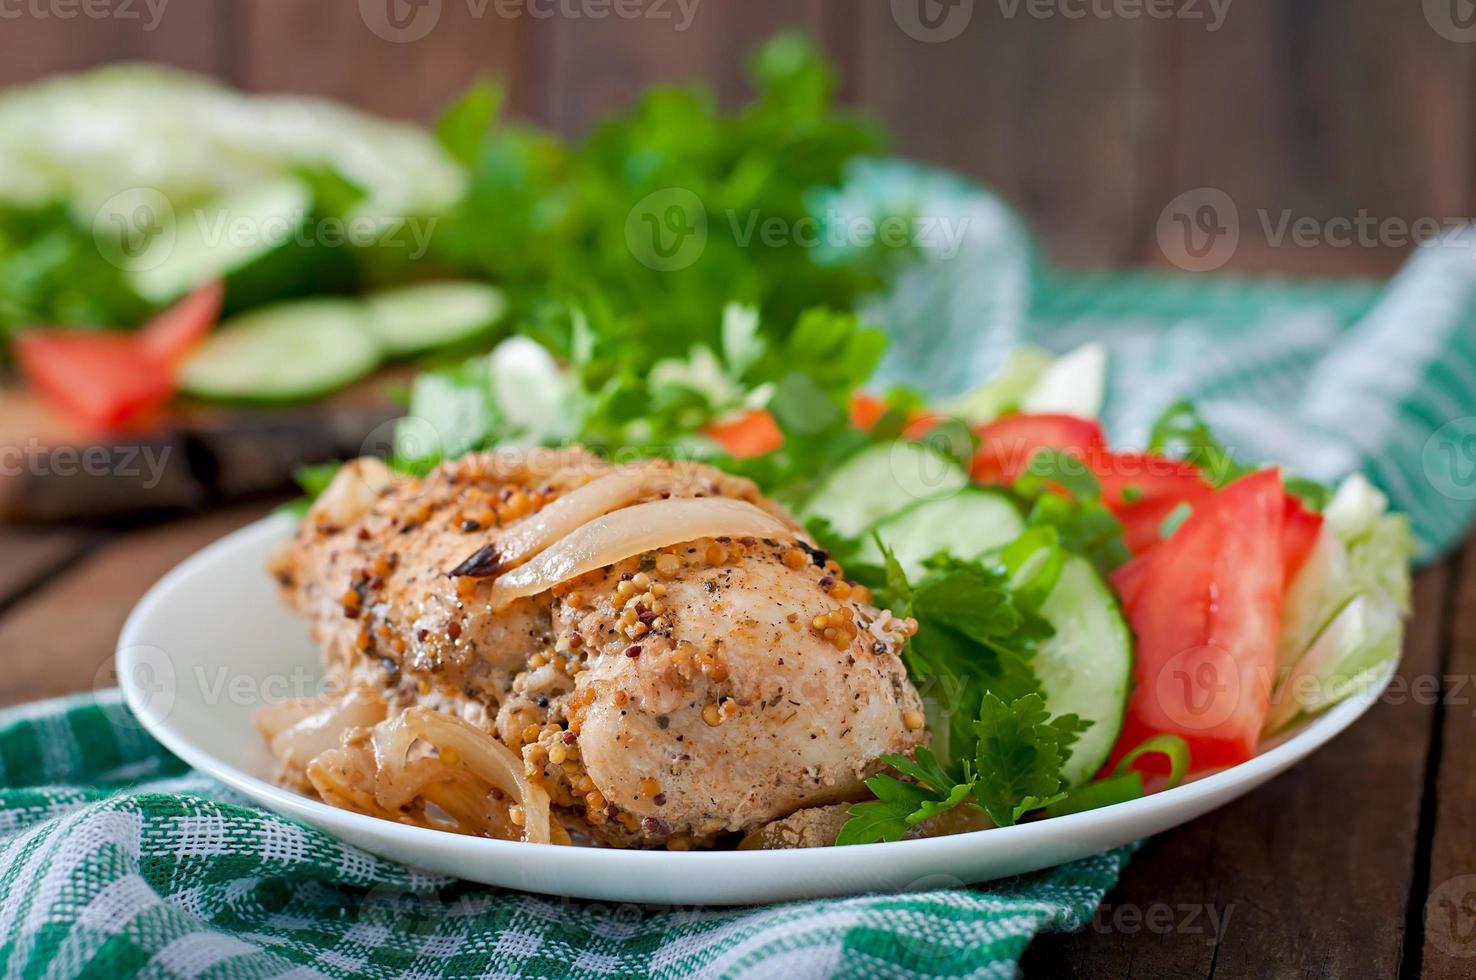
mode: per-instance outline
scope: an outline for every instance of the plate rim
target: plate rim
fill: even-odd
[[[143,727],[171,752],[197,770],[258,801],[271,800],[280,811],[298,816],[342,841],[342,835],[330,829],[336,823],[369,836],[388,837],[433,849],[454,845],[488,857],[520,860],[535,854],[561,864],[570,859],[591,865],[591,873],[631,874],[680,861],[692,871],[707,872],[777,868],[791,864],[800,854],[810,861],[843,863],[860,856],[871,858],[884,854],[919,859],[964,849],[985,833],[996,848],[1060,839],[1097,839],[1121,834],[1113,826],[1123,821],[1150,823],[1170,817],[1164,828],[1177,826],[1275,777],[1343,732],[1379,700],[1399,667],[1396,659],[1371,686],[1305,722],[1301,728],[1244,763],[1141,798],[1083,812],[947,836],[855,845],[788,849],[674,851],[563,846],[480,838],[393,822],[331,806],[251,774],[201,748],[151,705],[149,696],[134,682],[133,649],[147,644],[139,632],[158,614],[179,582],[258,539],[283,536],[294,528],[291,516],[277,511],[223,536],[190,555],[153,584],[130,613],[120,633],[117,648],[117,672],[124,699]],[[1208,799],[1210,804],[1184,820],[1171,819],[1175,811],[1192,809]]]

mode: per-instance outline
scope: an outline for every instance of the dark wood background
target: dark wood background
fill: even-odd
[[[1453,219],[1469,212],[1476,171],[1472,150],[1473,49],[1434,28],[1436,0],[1232,0],[1219,31],[1196,19],[1032,17],[1028,0],[976,0],[967,28],[946,43],[922,43],[900,28],[889,0],[701,0],[686,31],[670,20],[534,16],[496,0],[442,0],[439,23],[422,41],[388,42],[369,30],[356,0],[169,0],[153,31],[142,20],[39,17],[0,20],[0,86],[119,59],[155,59],[214,74],[248,90],[318,92],[396,117],[425,120],[480,75],[508,81],[514,113],[573,134],[653,80],[704,79],[729,103],[741,97],[744,53],[780,27],[799,26],[814,34],[842,67],[844,99],[875,114],[895,132],[898,150],[984,179],[1026,212],[1056,258],[1071,264],[1163,264],[1154,228],[1163,207],[1179,194],[1202,186],[1225,190],[1247,221],[1258,211],[1312,218]],[[1476,549],[1422,572],[1402,676],[1424,694],[1388,700],[1326,750],[1256,793],[1145,845],[1093,929],[1037,941],[1026,960],[1027,975],[1318,977],[1476,976],[1476,765],[1467,749],[1476,739]],[[262,502],[132,532],[78,528],[31,532],[0,528],[0,702],[10,703],[113,683],[109,657],[123,617],[149,584],[184,555],[266,510]],[[1229,268],[1293,274],[1386,274],[1399,263],[1399,247],[1276,248],[1246,235]],[[1173,928],[1160,934],[1142,920],[1166,906]],[[1208,932],[1209,909],[1227,923],[1218,935]]]
[[[156,23],[142,0],[104,0],[136,18],[36,17],[0,20],[0,86],[119,59],[154,59],[214,74],[248,90],[318,92],[396,117],[425,120],[479,76],[496,76],[510,83],[514,113],[574,134],[654,80],[699,79],[730,103],[743,94],[742,60],[755,43],[784,27],[805,28],[832,54],[843,74],[842,96],[887,123],[902,151],[980,177],[1026,211],[1058,260],[1074,264],[1161,263],[1154,230],[1162,208],[1183,191],[1209,186],[1226,191],[1247,221],[1260,210],[1315,218],[1446,219],[1468,213],[1476,172],[1472,149],[1473,46],[1442,36],[1438,6],[1467,0],[1230,0],[1216,30],[1208,0],[1151,0],[1183,14],[1172,18],[1129,16],[1141,0],[954,0],[972,6],[965,29],[946,42],[920,42],[901,28],[891,0],[698,0],[684,31],[677,0],[627,0],[652,16],[618,17],[610,0],[419,0],[439,7],[439,21],[421,40],[387,41],[368,28],[362,8],[407,0],[166,0]],[[1349,247],[1330,259],[1312,248],[1272,247],[1259,235],[1247,236],[1231,267],[1260,271],[1380,274],[1395,268],[1399,248]]]

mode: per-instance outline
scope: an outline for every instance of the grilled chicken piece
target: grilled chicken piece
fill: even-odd
[[[665,496],[722,496],[748,500],[783,518],[794,530],[788,539],[696,540],[638,555],[495,610],[488,600],[493,577],[448,576],[481,547],[507,539],[507,527],[612,469],[588,453],[473,454],[420,480],[397,479],[372,460],[350,464],[310,511],[298,535],[271,564],[288,604],[309,617],[336,686],[374,688],[397,710],[415,703],[455,713],[521,751],[527,771],[543,781],[563,822],[614,846],[699,846],[727,833],[748,831],[803,807],[858,798],[883,753],[908,753],[924,739],[921,705],[898,656],[915,625],[876,608],[779,508],[762,498],[753,484],[699,464],[646,463],[642,500]]]

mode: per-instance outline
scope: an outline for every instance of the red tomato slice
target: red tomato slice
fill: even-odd
[[[63,411],[89,424],[110,428],[135,420],[168,399],[174,387],[167,369],[145,354],[134,336],[116,333],[86,333],[64,330],[32,330],[21,334],[14,343],[15,355],[25,376],[40,393]]]
[[[1104,452],[1092,458],[1093,468],[1102,484],[1104,501],[1123,525],[1125,543],[1134,554],[1140,554],[1161,540],[1161,526],[1182,503],[1192,505],[1213,493],[1213,488],[1194,464],[1146,453]]]
[[[1119,452],[1103,452],[1092,458],[1093,469],[1102,484],[1104,502],[1114,510],[1143,501],[1166,498],[1189,500],[1211,492],[1212,487],[1195,464],[1147,453]],[[1123,497],[1130,489],[1134,491],[1129,500]]]
[[[217,280],[200,287],[170,307],[157,314],[139,329],[138,340],[144,355],[172,369],[206,336],[219,320],[225,296],[224,281]]]
[[[1201,498],[1183,500],[1169,497],[1143,500],[1123,507],[1113,508],[1114,515],[1124,527],[1124,543],[1133,555],[1142,555],[1162,540],[1162,526],[1179,507],[1186,503],[1192,508]]]
[[[1141,592],[1152,562],[1152,553],[1145,553],[1123,564],[1112,573],[1111,582],[1125,611],[1130,614]]]
[[[929,412],[915,412],[910,415],[901,435],[904,439],[917,440],[922,438],[944,421],[945,416]]]
[[[1190,744],[1192,771],[1237,764],[1252,756],[1268,710],[1283,592],[1283,526],[1286,507],[1279,471],[1266,470],[1243,478],[1201,501],[1175,534],[1152,549],[1147,569],[1128,574],[1127,588],[1135,594],[1128,615],[1138,639],[1134,688],[1114,760],[1155,733],[1177,733]]]
[[[972,465],[973,478],[980,483],[1009,484],[1025,473],[1036,451],[1047,448],[1070,452],[1087,459],[1104,452],[1106,444],[1100,424],[1095,421],[1062,414],[1016,414],[999,419],[978,429],[981,443]]]
[[[782,446],[784,439],[782,433],[770,412],[760,409],[750,409],[709,424],[702,432],[720,444],[728,454],[736,458],[745,458],[763,455]]]
[[[1283,552],[1286,583],[1290,582],[1301,568],[1315,545],[1324,522],[1323,515],[1307,509],[1299,498],[1287,493],[1285,501],[1283,536]]]
[[[855,428],[864,430],[872,428],[881,418],[885,412],[885,404],[880,398],[858,391],[852,394],[850,405],[850,424]]]

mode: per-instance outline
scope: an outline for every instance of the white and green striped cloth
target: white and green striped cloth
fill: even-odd
[[[601,978],[1012,977],[1025,946],[1039,929],[1084,927],[1127,859],[1125,850],[978,889],[944,887],[903,895],[872,895],[753,908],[650,907],[576,901],[492,889],[409,870],[244,802],[219,785],[190,773],[138,727],[114,691],[0,714],[0,974],[25,977],[294,978],[492,977]]]

